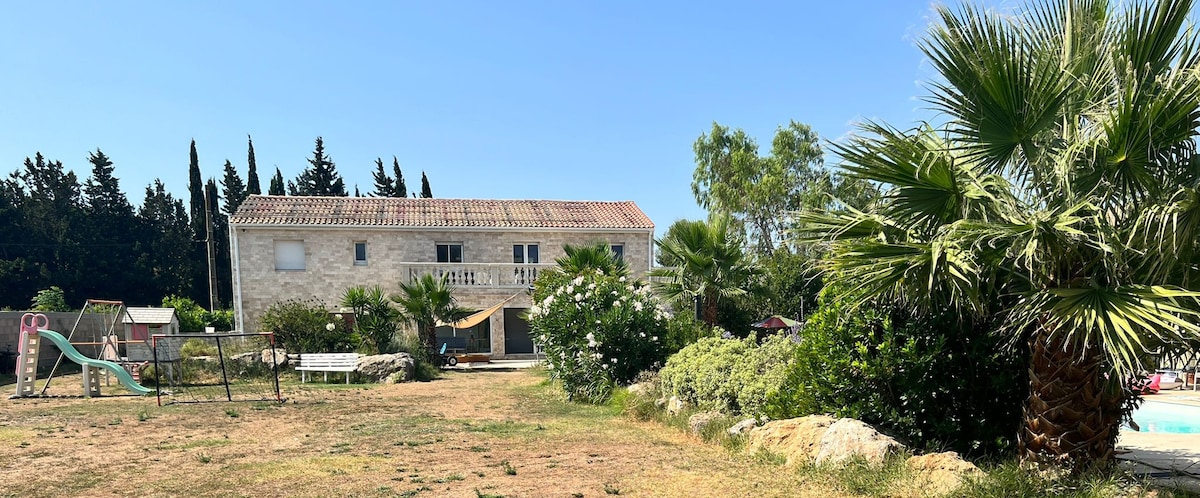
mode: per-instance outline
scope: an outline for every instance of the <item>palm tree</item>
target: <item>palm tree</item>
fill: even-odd
[[[654,269],[649,275],[657,278],[653,285],[658,293],[680,309],[690,309],[696,301],[700,301],[703,321],[710,328],[716,324],[719,303],[724,300],[737,298],[746,295],[754,282],[758,269],[745,251],[741,232],[728,215],[717,215],[710,221],[680,220],[673,224],[663,238],[655,241],[660,253],[659,261],[666,267]]]
[[[942,76],[928,101],[949,118],[945,125],[905,131],[874,123],[865,125],[863,134],[836,148],[850,174],[885,187],[877,203],[861,211],[802,213],[806,232],[796,234],[801,241],[830,244],[827,279],[874,300],[895,300],[926,310],[958,309],[961,313],[1002,318],[1014,344],[1028,343],[1030,387],[1017,444],[1025,461],[1065,463],[1076,471],[1111,462],[1120,422],[1132,405],[1124,401],[1119,380],[1141,369],[1139,357],[1162,341],[1198,338],[1197,236],[1200,232],[1200,160],[1194,143],[1200,116],[1200,45],[1195,32],[1184,28],[1191,0],[1158,0],[1116,10],[1105,1],[1067,0],[1037,6],[1017,16],[966,8],[939,8],[940,19],[920,46]]]
[[[448,275],[443,275],[439,280],[430,274],[424,274],[412,282],[399,284],[400,293],[391,296],[392,301],[399,305],[401,315],[406,321],[416,324],[422,343],[431,352],[436,344],[436,327],[438,323],[452,323],[473,314],[473,310],[458,306],[453,296],[453,286],[448,283]]]
[[[563,245],[565,256],[556,259],[557,270],[568,275],[577,275],[587,271],[602,270],[606,275],[621,276],[629,275],[628,266],[623,259],[618,258],[607,243],[603,241],[598,241],[590,244],[581,246]]]

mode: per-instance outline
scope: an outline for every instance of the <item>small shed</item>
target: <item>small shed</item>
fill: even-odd
[[[137,362],[154,360],[149,341],[152,335],[176,335],[180,333],[180,327],[179,320],[174,308],[129,307],[122,320],[124,324],[124,340],[126,347],[126,361],[132,361]],[[160,356],[159,361],[175,359],[173,358],[164,358]]]

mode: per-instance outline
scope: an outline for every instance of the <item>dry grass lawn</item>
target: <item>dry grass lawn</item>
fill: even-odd
[[[358,386],[285,384],[285,405],[237,403],[180,404],[157,408],[154,398],[116,397],[0,400],[0,496],[449,496],[453,497],[630,496],[837,496],[832,489],[774,463],[735,453],[658,424],[632,421],[609,408],[567,404],[537,371],[452,372],[433,382],[378,386]]]

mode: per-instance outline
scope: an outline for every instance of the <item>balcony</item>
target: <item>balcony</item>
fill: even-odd
[[[430,274],[437,278],[447,277],[449,283],[460,288],[526,288],[536,280],[538,273],[554,267],[554,264],[478,263],[406,263],[409,282],[413,281],[425,274]]]

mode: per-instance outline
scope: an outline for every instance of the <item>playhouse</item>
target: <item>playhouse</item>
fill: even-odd
[[[125,348],[124,355],[119,355],[119,361],[128,362],[155,362],[154,353],[151,349],[150,337],[158,335],[174,336],[180,334],[180,326],[178,316],[174,308],[134,307],[128,307],[121,320],[124,326],[124,337],[120,340],[112,340],[111,344],[124,344]],[[177,353],[177,348],[160,348],[158,352],[160,362],[178,360]]]

